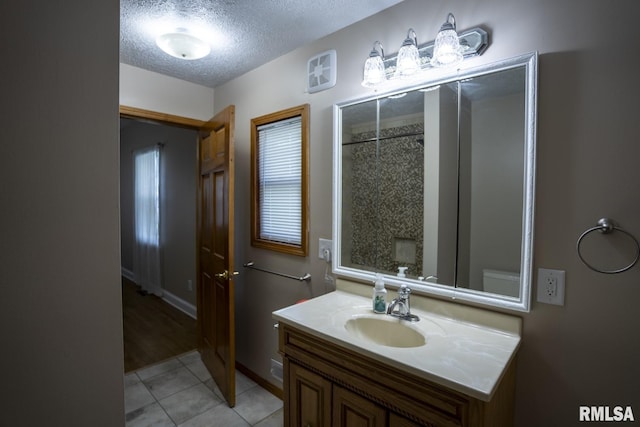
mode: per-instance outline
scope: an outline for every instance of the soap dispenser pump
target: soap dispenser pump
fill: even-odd
[[[384,283],[382,275],[376,272],[376,277],[374,285],[373,298],[373,312],[382,314],[386,313],[386,301],[387,291],[384,286]]]

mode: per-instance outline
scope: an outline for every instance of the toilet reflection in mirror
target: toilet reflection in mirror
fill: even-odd
[[[487,269],[483,269],[483,291],[490,293],[515,297],[519,296],[520,275],[516,273],[501,271]]]

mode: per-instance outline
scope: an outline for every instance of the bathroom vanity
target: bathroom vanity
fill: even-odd
[[[409,88],[398,87],[334,105],[333,218],[332,272],[338,277],[336,291],[272,313],[279,324],[279,346],[283,359],[285,426],[511,426],[513,422],[516,353],[521,341],[521,318],[478,307],[529,312],[532,266],[537,90],[537,52],[433,77]],[[411,312],[421,319],[413,323],[384,314],[373,314],[370,284],[377,273],[392,287],[388,300],[395,297],[395,288],[407,285],[412,289]]]
[[[383,314],[372,314],[370,297],[366,296],[372,287],[339,280],[339,290],[297,305],[274,312],[274,317],[279,323],[279,348],[284,358],[284,426],[512,426],[515,383],[515,355],[520,342],[520,318],[412,295],[412,312],[420,317],[420,322],[411,323]]]

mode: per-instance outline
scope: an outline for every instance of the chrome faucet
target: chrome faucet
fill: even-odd
[[[410,297],[411,289],[406,285],[402,285],[398,291],[398,297],[392,300],[387,309],[387,314],[408,321],[415,322],[420,320],[417,315],[411,314],[410,309]]]

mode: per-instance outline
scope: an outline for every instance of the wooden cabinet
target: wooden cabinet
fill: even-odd
[[[392,413],[391,413],[389,417],[389,426],[392,427],[417,427],[420,425],[418,424],[413,422],[396,414]]]
[[[294,363],[287,363],[286,371],[289,374],[285,391],[285,397],[288,393],[288,401],[294,405],[288,405],[288,418],[290,426],[331,427],[332,383],[326,379]]]
[[[334,386],[332,398],[333,402],[333,407],[332,418],[334,427],[385,427],[387,424],[387,411],[382,407],[377,405],[373,402],[343,388],[338,386]]]
[[[485,402],[412,375],[348,349],[318,338],[280,322],[280,350],[283,356],[284,378],[284,427],[324,427],[328,426],[345,427],[413,427],[420,426],[443,427],[489,427],[511,426],[513,422],[513,399],[515,388],[515,367],[513,362],[508,368],[491,402]]]
[[[289,363],[290,378],[289,385],[289,425],[309,427],[322,426],[345,427],[418,427],[419,425],[394,413],[390,413],[384,408],[363,397],[337,385],[332,385],[330,381],[294,363]]]

